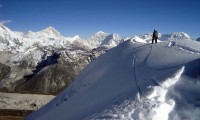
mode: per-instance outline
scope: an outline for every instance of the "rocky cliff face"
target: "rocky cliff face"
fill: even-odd
[[[0,63],[1,74],[1,78],[4,81],[0,81],[1,85],[2,83],[2,87],[0,90],[13,92],[12,91],[23,93],[27,93],[48,94],[56,94],[58,93],[69,85],[74,79],[79,72],[89,63],[99,56],[104,53],[105,49],[101,49],[99,50],[93,49],[95,50],[87,51],[77,52],[73,54],[70,53],[73,53],[66,50],[62,50],[58,53],[55,53],[51,55],[48,55],[44,53],[41,57],[41,61],[37,63],[38,64],[34,66],[34,64],[27,59],[23,59],[20,61],[16,62],[16,65],[11,67],[1,64]],[[15,77],[6,78],[6,74],[8,77],[11,72],[14,76]],[[21,69],[21,74],[20,72]]]
[[[45,94],[56,94],[60,92],[61,90],[65,88],[72,82],[79,71],[76,71],[74,65],[70,63],[66,62],[62,62],[64,63],[58,63],[50,65],[45,67],[39,72],[35,75],[34,74],[31,78],[25,77],[22,81],[24,82],[18,85],[17,85],[15,90],[19,92],[23,92]]]

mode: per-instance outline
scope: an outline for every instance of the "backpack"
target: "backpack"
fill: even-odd
[[[156,37],[158,37],[158,32],[156,31],[155,30],[153,36]]]

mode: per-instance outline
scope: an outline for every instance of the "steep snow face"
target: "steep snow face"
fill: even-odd
[[[101,43],[100,46],[104,47],[111,48],[116,46],[123,41],[122,37],[117,34],[112,34],[108,35]]]
[[[106,36],[110,35],[109,34],[102,31],[98,31],[100,32],[94,33],[96,34],[92,36],[88,39],[87,40],[88,44],[89,44],[95,48],[95,47],[99,46],[106,37]]]
[[[155,44],[146,44],[136,43],[131,40],[129,40],[108,51],[108,52],[100,57],[90,64],[81,72],[73,83],[44,107],[26,117],[27,120],[42,120],[46,119],[51,120],[57,119],[62,120],[70,119],[77,120],[83,119],[88,120],[99,119],[140,120],[166,120],[170,119],[174,120],[189,119],[197,120],[200,117],[199,110],[200,109],[198,100],[199,88],[200,54],[200,49],[199,47],[200,43],[195,41],[187,41],[189,40],[163,42]]]
[[[50,26],[50,27],[47,28],[41,31],[42,32],[45,34],[59,36],[57,37],[61,36],[60,32],[57,31],[57,30]]]
[[[49,27],[45,29],[38,32],[34,32],[30,31],[26,34],[25,33],[24,38],[25,36],[24,41],[29,43],[26,44],[29,44],[31,47],[33,44],[37,44],[42,47],[45,46],[51,45],[57,48],[60,48],[65,46],[69,44],[67,40],[65,40],[65,39],[57,30],[52,27]]]
[[[8,42],[14,42],[14,40],[22,38],[22,37],[20,36],[24,34],[20,32],[16,32],[12,31],[8,28],[1,24],[0,25],[0,39],[1,39]]]
[[[51,39],[55,38],[54,39],[58,38],[62,38],[63,36],[56,30],[52,27],[49,27],[45,29],[37,32],[34,32],[30,31],[26,34],[25,35],[26,38],[36,39],[47,38],[53,38]]]

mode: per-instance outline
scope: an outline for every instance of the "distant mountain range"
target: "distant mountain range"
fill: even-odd
[[[130,38],[124,38],[119,35],[115,33],[111,34],[100,31],[96,33],[90,37],[85,39],[81,38],[77,35],[73,37],[65,37],[60,34],[60,32],[52,27],[49,27],[43,30],[36,32],[29,31],[26,33],[13,31],[1,24],[0,25],[0,37],[1,51],[5,50],[9,50],[10,47],[17,47],[16,51],[23,51],[23,50],[31,47],[36,44],[43,47],[46,46],[52,46],[56,48],[68,47],[73,45],[74,46],[81,48],[88,49],[86,50],[91,49],[99,47],[103,47],[110,48],[117,46],[120,43]],[[181,32],[174,32],[176,33],[166,34],[159,34],[159,39],[163,41],[176,39],[181,40],[185,39],[190,40],[194,40],[187,33]],[[151,39],[152,33],[146,33],[148,34],[143,34],[138,36],[134,36],[130,39],[133,39],[140,42],[143,41],[149,42]]]
[[[71,83],[76,75],[88,64],[111,48],[112,48],[127,40],[132,40],[133,42],[144,43],[151,43],[152,32],[138,36],[134,36],[130,38],[124,38],[119,35],[115,33],[110,34],[100,31],[88,38],[84,39],[77,35],[73,37],[65,37],[61,35],[59,31],[58,31],[52,27],[49,27],[43,30],[36,32],[29,31],[26,33],[21,32],[13,31],[0,23],[0,91],[12,91],[42,93],[48,94],[51,93],[55,94]],[[169,34],[159,34],[159,41],[176,40],[194,40],[187,33],[181,32]],[[52,58],[55,53],[61,53],[57,63],[54,63]],[[36,69],[39,70],[37,73],[33,74]],[[31,74],[32,76],[27,78],[26,76],[30,76]]]

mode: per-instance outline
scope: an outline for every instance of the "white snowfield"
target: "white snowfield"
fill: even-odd
[[[134,39],[122,43],[116,47],[111,49],[105,54],[100,57],[87,66],[78,76],[74,82],[66,89],[46,105],[40,109],[26,117],[26,120],[96,120],[100,119],[105,120],[199,120],[200,116],[200,57],[200,43],[192,40],[178,40],[161,42],[154,44],[135,43]]]

